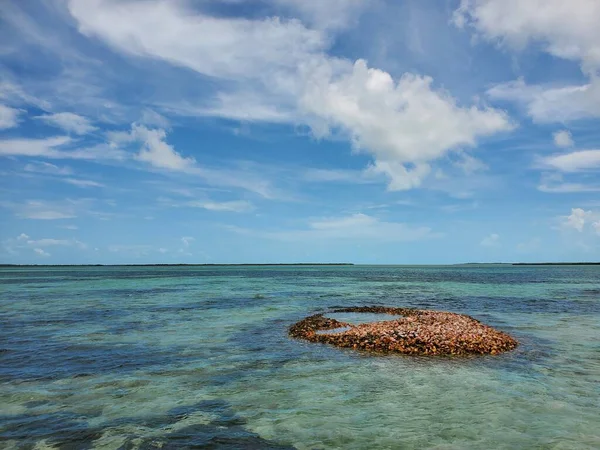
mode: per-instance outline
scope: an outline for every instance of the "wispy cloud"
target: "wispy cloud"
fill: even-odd
[[[500,237],[497,233],[493,233],[489,235],[485,237],[484,237],[480,243],[481,246],[486,247],[499,247],[500,245]]]
[[[96,200],[92,198],[81,198],[79,199],[67,199],[60,201],[38,200],[25,200],[21,202],[16,202],[6,201],[0,202],[0,207],[11,210],[17,218],[23,219],[40,220],[57,220],[72,219],[81,216],[90,216],[100,218],[104,218],[105,216],[114,217],[115,213],[108,213],[94,208],[98,205]]]
[[[565,172],[573,172],[595,170],[600,169],[600,150],[595,149],[591,150],[584,150],[578,151],[546,157],[541,159],[541,163],[546,166]]]
[[[5,129],[13,128],[18,126],[19,122],[19,117],[23,112],[22,110],[14,108],[9,107],[5,105],[0,104],[0,130]]]
[[[43,257],[48,257],[52,255],[45,249],[51,247],[55,248],[60,247],[66,247],[81,250],[85,250],[89,247],[85,243],[77,239],[71,238],[67,239],[61,238],[62,239],[50,238],[34,239],[24,233],[22,233],[15,238],[10,238],[2,241],[2,247],[10,254],[17,255],[23,252],[27,254],[31,252]]]
[[[47,162],[41,161],[35,161],[25,165],[24,170],[27,172],[38,173],[50,175],[55,175],[59,176],[68,175],[73,175],[73,170],[69,167],[65,166],[61,167]]]
[[[93,126],[87,118],[70,112],[60,112],[62,113],[45,114],[34,118],[43,121],[52,126],[60,128],[69,133],[73,133],[79,135],[84,135],[98,129],[94,126]]]
[[[340,240],[351,240],[371,242],[408,242],[443,237],[442,233],[434,232],[431,228],[411,225],[398,222],[386,222],[365,214],[358,213],[353,215],[334,218],[315,219],[308,222],[306,228],[302,229],[283,230],[261,231],[229,226],[228,229],[232,232],[270,239],[286,241]]]
[[[95,181],[82,179],[69,178],[65,178],[64,181],[65,182],[72,185],[79,187],[85,188],[92,187],[105,187],[105,185],[101,183]]]

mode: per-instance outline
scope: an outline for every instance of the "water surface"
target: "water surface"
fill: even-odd
[[[600,448],[600,266],[517,267],[503,266],[447,267],[342,267],[131,267],[3,268],[0,272],[0,448],[179,448],[202,446],[217,448],[457,448],[542,448],[571,449]],[[522,343],[517,350],[496,357],[444,358],[377,356],[289,339],[286,328],[309,314],[364,304],[438,309],[467,314],[513,335]]]

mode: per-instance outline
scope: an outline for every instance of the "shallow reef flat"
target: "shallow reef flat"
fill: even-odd
[[[289,328],[290,337],[303,339],[313,342],[330,344],[341,347],[377,352],[392,352],[410,355],[453,355],[462,356],[478,354],[497,354],[512,350],[519,344],[515,339],[503,332],[486,325],[471,317],[466,315],[440,311],[374,306],[334,309],[330,313],[365,313],[390,314],[390,320],[355,325],[329,318],[324,314],[311,315]],[[392,316],[403,316],[398,318]]]

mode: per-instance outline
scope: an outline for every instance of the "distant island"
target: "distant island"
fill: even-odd
[[[526,263],[523,262],[519,263],[514,263],[511,265],[518,266],[522,266],[524,265],[529,266],[543,266],[566,265],[600,265],[600,262],[553,262],[531,263]]]
[[[250,263],[232,264],[204,263],[202,264],[0,264],[0,267],[205,267],[256,266],[353,266],[353,263]]]

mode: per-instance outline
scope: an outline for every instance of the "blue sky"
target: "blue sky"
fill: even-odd
[[[6,263],[187,263],[346,262],[383,264],[600,260],[600,4],[595,0],[401,0],[253,0],[74,0],[8,1],[0,6],[0,261]]]

